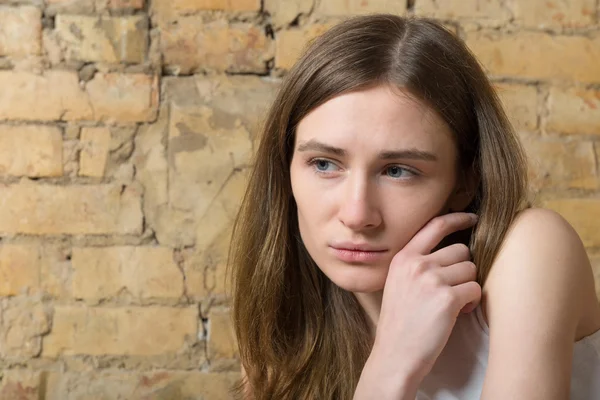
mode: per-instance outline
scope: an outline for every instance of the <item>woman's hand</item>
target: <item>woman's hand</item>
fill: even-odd
[[[382,305],[373,350],[362,373],[368,381],[377,379],[381,385],[390,384],[396,388],[385,392],[392,398],[400,398],[391,394],[401,390],[413,398],[421,381],[430,371],[448,340],[460,312],[471,312],[481,300],[481,288],[476,281],[476,266],[472,263],[468,247],[462,244],[455,244],[430,253],[446,235],[472,227],[476,222],[475,215],[466,213],[451,213],[433,219],[419,231],[403,249],[395,255],[391,263],[384,289]]]

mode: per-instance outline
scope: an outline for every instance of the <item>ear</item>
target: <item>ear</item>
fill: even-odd
[[[474,198],[479,181],[478,175],[472,167],[468,169],[460,169],[459,174],[455,188],[448,201],[448,207],[451,212],[455,212],[464,211]]]

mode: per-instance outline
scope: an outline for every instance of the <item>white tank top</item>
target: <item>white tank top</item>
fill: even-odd
[[[473,312],[459,316],[447,344],[438,358],[432,370],[423,380],[415,400],[472,400],[479,399],[481,395],[487,364],[489,350],[489,329],[483,317],[480,305]],[[600,399],[600,330],[574,343],[574,348],[570,395],[570,400],[583,400]]]

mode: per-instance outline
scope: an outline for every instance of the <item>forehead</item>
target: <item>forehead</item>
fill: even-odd
[[[387,148],[414,148],[439,154],[454,152],[455,146],[452,133],[447,125],[435,111],[406,92],[392,88],[386,85],[381,85],[358,91],[343,94],[328,101],[311,111],[300,123],[296,132],[296,144],[310,140],[324,141],[331,145],[353,150],[367,151],[371,149],[378,151]]]

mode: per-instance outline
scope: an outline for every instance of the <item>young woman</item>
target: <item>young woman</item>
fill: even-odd
[[[462,42],[434,21],[376,14],[345,21],[316,40],[287,76],[267,118],[249,184],[234,230],[230,258],[233,281],[233,316],[244,375],[241,390],[246,398],[265,399],[567,399],[600,399],[600,312],[590,265],[579,237],[564,219],[548,210],[530,208],[527,202],[526,166],[521,147],[483,70]]]

